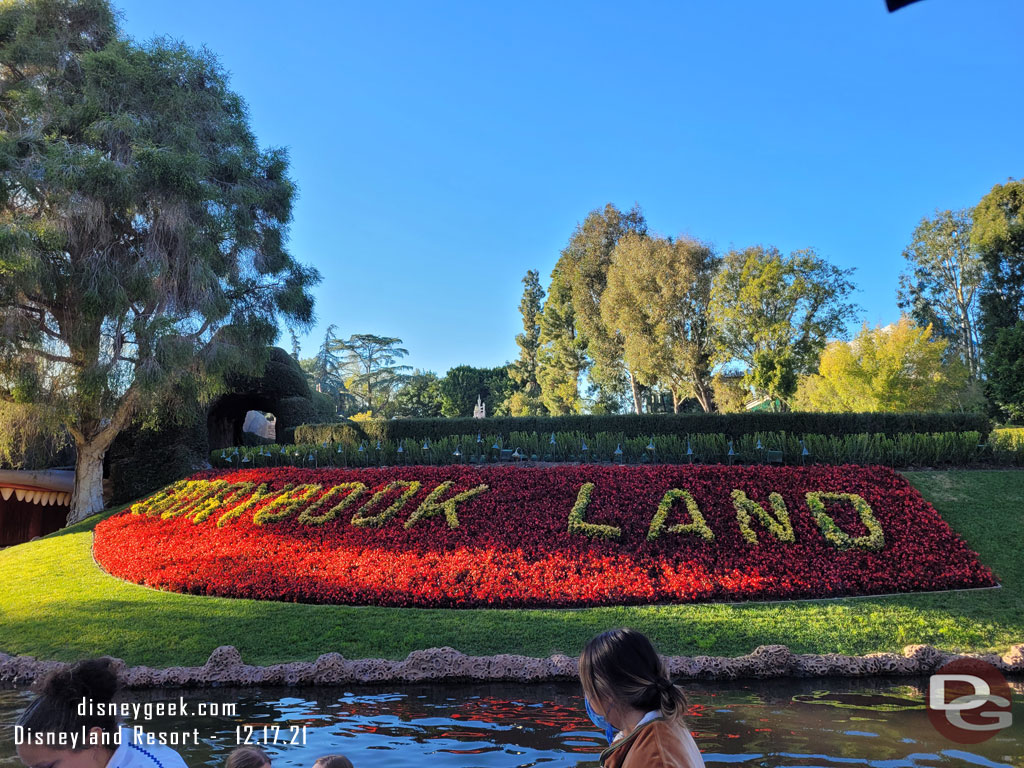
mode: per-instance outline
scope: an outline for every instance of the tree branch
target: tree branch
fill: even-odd
[[[33,349],[27,354],[37,355],[49,361],[61,363],[72,364],[73,360],[68,357],[57,355],[38,349]],[[19,336],[19,341],[29,342],[29,340]]]

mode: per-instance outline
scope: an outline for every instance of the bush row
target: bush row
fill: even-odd
[[[211,462],[215,467],[264,466],[364,466],[480,464],[514,461],[540,461],[635,464],[688,463],[873,464],[896,466],[941,466],[973,464],[1000,459],[977,431],[890,435],[880,433],[837,436],[821,434],[798,435],[785,432],[759,432],[732,439],[724,434],[655,435],[648,437],[630,437],[620,432],[589,435],[578,432],[559,432],[546,435],[533,432],[514,432],[507,436],[490,433],[471,436],[449,436],[438,440],[416,439],[346,442],[326,441],[287,446],[275,445],[213,452]],[[1016,459],[1024,455],[1024,445],[1004,454]]]
[[[902,434],[957,432],[977,432],[987,438],[991,428],[990,422],[983,415],[959,413],[873,413],[845,414],[748,412],[737,414],[700,414],[584,415],[549,417],[516,417],[479,419],[463,418],[402,419],[303,425],[295,429],[295,443],[319,444],[325,442],[357,443],[361,441],[438,440],[449,437],[474,436],[482,432],[507,438],[516,433],[577,433],[593,437],[602,433],[619,434],[626,438],[647,438],[660,435],[722,435],[732,439],[758,433],[777,432],[839,436],[859,434],[883,434],[891,437]]]
[[[1024,427],[998,428],[992,431],[989,440],[994,458],[998,463],[1005,464],[1024,465]]]

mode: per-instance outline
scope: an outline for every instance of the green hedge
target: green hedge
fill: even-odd
[[[989,440],[993,454],[997,462],[1004,464],[1024,465],[1024,427],[994,429],[989,436]]]
[[[846,414],[749,412],[737,414],[697,414],[585,415],[550,417],[517,417],[477,419],[463,418],[403,419],[320,424],[304,424],[295,430],[295,442],[317,444],[325,442],[356,443],[361,440],[438,440],[451,436],[474,436],[481,432],[507,437],[515,433],[537,433],[543,435],[565,432],[594,436],[603,433],[613,433],[632,438],[673,435],[719,434],[734,439],[747,435],[770,432],[840,436],[856,434],[881,434],[892,437],[903,434],[958,432],[977,432],[987,438],[991,428],[990,422],[983,415],[955,413],[872,413]]]
[[[981,443],[981,433],[973,431],[888,436],[880,433],[841,436],[814,434],[800,436],[784,432],[756,433],[733,439],[724,434],[656,435],[652,437],[629,437],[621,433],[602,433],[592,436],[576,432],[545,434],[517,432],[510,435],[450,436],[434,441],[408,438],[398,441],[331,442],[215,451],[210,458],[215,467],[294,466],[311,467],[340,466],[483,464],[521,460],[538,461],[644,464],[657,463],[697,463],[880,464],[903,467],[959,466],[993,461],[992,449]]]
[[[117,504],[146,495],[183,477],[189,476],[203,463],[209,451],[206,420],[202,416],[195,414],[182,424],[176,424],[169,419],[153,428],[145,428],[135,425],[128,427],[118,435],[108,452],[109,473],[113,486],[112,504]]]

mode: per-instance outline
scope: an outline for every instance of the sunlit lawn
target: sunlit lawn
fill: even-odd
[[[630,625],[649,634],[664,654],[741,655],[762,644],[781,643],[800,653],[900,651],[906,644],[927,643],[951,650],[1001,651],[1024,640],[1024,559],[1021,554],[1024,471],[907,472],[909,478],[996,573],[1002,589],[894,597],[756,604],[602,608],[570,610],[459,610],[321,606],[190,596],[161,592],[117,580],[103,573],[91,558],[92,526],[118,508],[42,539],[0,551],[0,580],[8,587],[0,593],[0,652],[68,660],[105,652],[135,665],[201,665],[217,645],[235,645],[247,663],[263,665],[293,660],[310,660],[332,650],[350,658],[371,657],[400,658],[417,649],[449,645],[468,654],[518,653],[537,657],[559,652],[575,655],[590,636],[611,626]]]

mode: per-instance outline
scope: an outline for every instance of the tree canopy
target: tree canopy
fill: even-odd
[[[950,351],[958,355],[967,367],[972,377],[976,377],[980,370],[978,315],[978,295],[984,271],[979,255],[969,242],[973,222],[971,210],[948,211],[937,212],[933,218],[923,218],[914,231],[911,242],[904,252],[910,270],[901,275],[898,296],[899,307],[909,313],[919,327],[931,326],[935,334],[948,340]]]
[[[359,407],[378,416],[387,413],[393,398],[408,376],[411,367],[397,362],[408,355],[408,350],[399,346],[402,342],[401,338],[379,336],[372,334],[353,334],[346,340],[335,339],[326,346],[331,353],[340,353],[339,374],[343,379],[346,391],[358,401]]]
[[[684,397],[692,393],[706,412],[712,409],[711,368],[714,346],[708,311],[712,282],[718,267],[718,261],[710,247],[693,239],[685,238],[671,240],[630,233],[620,239],[613,253],[607,276],[607,285],[601,300],[601,312],[608,334],[617,338],[621,344],[625,363],[642,384],[651,387],[661,384],[672,393],[673,409],[677,413]]]
[[[215,382],[220,370],[259,366],[277,333],[277,317],[305,327],[313,318],[312,286],[319,278],[317,272],[296,262],[285,246],[294,193],[284,149],[260,149],[250,128],[244,100],[229,88],[227,76],[213,55],[164,38],[140,45],[120,35],[110,5],[103,0],[28,0],[0,5],[0,276],[0,398],[57,413],[76,444],[78,463],[71,521],[102,509],[101,468],[104,452],[135,412],[165,395],[184,375]]]
[[[724,257],[723,265],[714,282],[710,312],[716,331],[717,363],[740,361],[748,371],[747,382],[760,392],[786,400],[795,392],[798,375],[814,369],[821,351],[831,338],[845,338],[847,322],[856,317],[857,307],[847,299],[854,288],[849,278],[854,269],[841,269],[824,260],[811,249],[795,251],[786,256],[774,247],[756,246],[730,252]]]
[[[535,270],[528,270],[523,279],[524,289],[519,307],[524,330],[515,337],[520,350],[519,358],[509,366],[509,374],[516,388],[504,405],[504,409],[512,415],[541,415],[547,412],[540,399],[541,387],[538,378],[542,309],[545,294],[539,280],[539,273]]]
[[[430,371],[421,371],[416,369],[404,382],[395,395],[393,402],[393,415],[402,418],[426,418],[442,416],[442,400],[439,376]]]
[[[837,412],[899,412],[951,410],[959,404],[958,398],[968,379],[968,369],[958,358],[945,359],[948,342],[940,337],[934,339],[931,326],[920,327],[904,314],[896,324],[872,328],[865,325],[851,342],[837,341],[827,345],[821,356],[818,372],[802,378],[796,398],[796,407],[803,410]]]
[[[1012,180],[1002,185],[996,185],[979,203],[974,212],[974,223],[971,233],[971,243],[979,252],[985,271],[980,298],[980,316],[983,368],[987,378],[985,385],[989,398],[1003,414],[1014,419],[1024,419],[1024,181]]]
[[[442,414],[447,417],[472,417],[478,397],[482,398],[488,416],[498,415],[499,406],[506,401],[512,392],[512,381],[509,375],[508,366],[501,366],[493,368],[482,368],[464,365],[451,368],[439,383],[442,402]]]
[[[582,401],[579,389],[580,377],[587,365],[585,345],[577,330],[575,312],[572,300],[571,276],[557,264],[552,273],[547,296],[541,316],[537,374],[541,389],[542,404],[551,415],[563,415],[582,412]]]
[[[573,322],[572,346],[584,353],[587,377],[602,399],[617,399],[627,387],[631,388],[636,411],[640,410],[640,387],[624,362],[620,339],[609,332],[602,318],[600,307],[615,246],[625,234],[646,235],[647,225],[639,206],[624,213],[610,203],[602,209],[593,209],[575,229],[561,253],[555,269],[566,290],[565,295],[558,297],[570,305]],[[564,387],[571,376],[572,356],[567,354],[560,362],[565,365],[560,378],[565,380]],[[554,294],[554,284],[548,294]]]

